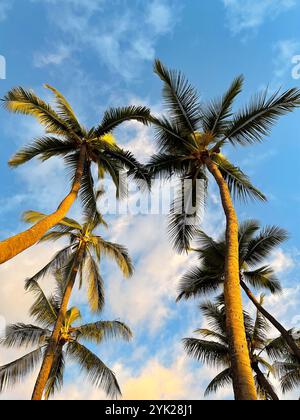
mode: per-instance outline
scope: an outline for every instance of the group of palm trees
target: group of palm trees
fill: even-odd
[[[65,245],[42,270],[26,282],[26,289],[32,292],[36,299],[29,313],[40,326],[19,324],[8,326],[0,343],[7,347],[23,347],[36,349],[20,359],[0,368],[0,392],[14,384],[31,372],[40,362],[41,366],[33,394],[33,400],[47,399],[62,387],[66,356],[70,356],[81,365],[89,380],[112,397],[120,396],[120,389],[114,374],[100,359],[82,344],[81,340],[89,340],[100,344],[107,338],[131,339],[130,329],[124,323],[101,321],[79,327],[80,311],[69,307],[75,284],[86,286],[91,312],[102,312],[105,300],[104,282],[99,271],[103,255],[115,259],[125,277],[133,275],[133,267],[126,248],[107,241],[100,235],[101,229],[108,228],[97,208],[104,192],[95,190],[96,172],[99,181],[109,176],[115,184],[117,197],[121,198],[123,189],[121,172],[127,170],[131,182],[136,182],[140,188],[151,188],[152,180],[159,177],[163,180],[177,179],[179,183],[178,191],[170,210],[169,223],[170,240],[178,253],[198,253],[200,263],[182,278],[178,300],[218,292],[213,301],[202,302],[201,309],[211,329],[201,329],[196,332],[204,339],[189,338],[183,341],[188,354],[223,370],[209,385],[207,393],[215,391],[221,386],[232,384],[236,400],[279,399],[269,380],[270,373],[279,375],[284,392],[300,385],[300,340],[295,330],[288,330],[265,309],[263,296],[257,299],[251,287],[277,294],[282,288],[272,268],[263,264],[274,248],[287,239],[287,233],[278,227],[261,228],[259,223],[253,220],[239,224],[233,199],[266,201],[264,194],[254,187],[246,174],[227,159],[222,150],[227,146],[251,146],[269,136],[272,127],[280,117],[295,110],[300,104],[300,90],[293,89],[268,95],[267,91],[257,96],[239,112],[233,113],[234,101],[242,91],[243,77],[237,77],[222,97],[207,104],[201,103],[197,92],[189,83],[181,72],[169,70],[158,59],[153,67],[163,83],[163,96],[167,116],[154,116],[148,108],[140,106],[109,109],[98,126],[87,129],[78,120],[72,108],[63,95],[50,85],[44,86],[54,94],[55,106],[49,105],[32,91],[19,87],[11,90],[3,99],[6,110],[35,117],[45,129],[45,135],[19,151],[8,163],[14,168],[36,158],[45,161],[53,157],[62,157],[71,174],[71,190],[54,212],[48,215],[32,211],[25,212],[24,220],[31,224],[30,228],[0,243],[0,264],[4,263],[39,242],[66,240]],[[131,153],[118,146],[113,135],[113,130],[130,119],[153,127],[158,151],[145,166],[140,164]],[[219,190],[226,221],[226,233],[218,239],[211,238],[200,230],[200,212],[208,197],[208,182],[215,182]],[[53,295],[47,298],[38,281],[44,276],[54,276],[57,287]],[[67,214],[78,197],[82,203],[82,222],[67,218]],[[256,309],[257,315],[254,321],[244,307],[242,290]],[[270,323],[281,335],[275,339],[267,336]]]

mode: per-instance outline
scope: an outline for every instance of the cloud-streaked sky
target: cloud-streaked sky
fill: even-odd
[[[222,94],[234,77],[242,72],[246,78],[245,90],[239,101],[239,105],[248,100],[251,95],[269,84],[270,88],[300,86],[300,80],[292,80],[293,56],[300,55],[299,0],[76,0],[0,0],[0,55],[5,57],[7,65],[7,80],[0,80],[0,97],[16,84],[32,88],[49,100],[49,94],[41,87],[45,83],[53,84],[67,96],[84,125],[96,125],[106,107],[140,103],[149,105],[158,113],[161,109],[161,84],[151,71],[154,57],[159,57],[169,66],[182,69],[197,87],[205,100]],[[132,343],[109,344],[95,350],[117,373],[126,398],[175,399],[203,398],[203,391],[214,374],[213,370],[185,358],[180,340],[190,334],[203,323],[195,301],[175,305],[176,288],[181,275],[193,260],[172,251],[166,236],[166,221],[164,216],[119,216],[109,220],[111,225],[106,237],[127,245],[135,262],[136,272],[133,279],[124,281],[113,265],[105,263],[102,268],[107,287],[107,307],[102,319],[122,319],[132,327],[135,337]],[[300,153],[299,112],[282,119],[264,144],[241,150],[229,150],[230,157],[247,172],[269,197],[269,204],[238,205],[240,219],[257,218],[264,224],[279,224],[291,233],[290,241],[273,255],[272,261],[283,283],[284,295],[268,298],[267,303],[287,327],[300,322],[298,317],[300,300],[300,228],[298,224],[300,199],[298,162]],[[54,160],[42,165],[36,161],[12,172],[6,163],[16,149],[42,132],[40,128],[32,119],[9,114],[1,107],[0,174],[0,239],[4,238],[24,228],[20,218],[23,211],[29,209],[48,211],[54,209],[68,188],[62,162]],[[31,298],[23,292],[24,279],[39,269],[55,251],[56,247],[37,246],[0,268],[1,289],[0,300],[0,322],[26,321]],[[132,150],[144,162],[155,150],[152,131],[130,123],[117,133],[119,143]],[[70,365],[63,392],[58,398],[102,398],[103,394],[87,385],[83,390],[76,366]],[[211,234],[218,236],[225,226],[217,193],[213,188],[204,227]],[[3,394],[4,398],[29,398],[34,376],[14,390]],[[86,319],[90,319],[83,296],[76,294],[74,301],[80,305]],[[7,362],[17,354],[0,349],[0,364]],[[232,398],[231,389],[225,389],[214,398]],[[71,214],[77,217],[80,209],[76,205]]]

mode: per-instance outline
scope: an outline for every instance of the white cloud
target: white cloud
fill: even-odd
[[[34,65],[39,68],[41,68],[50,65],[58,65],[62,64],[65,60],[69,58],[71,54],[71,49],[63,45],[60,45],[56,50],[55,52],[45,54],[43,53],[36,53],[34,57]]]
[[[226,0],[222,0],[227,12],[227,20],[231,31],[235,35],[241,32],[255,30],[264,24],[266,20],[274,19],[282,13],[293,9],[296,5],[296,0]]]
[[[289,272],[289,271],[295,267],[295,263],[292,257],[281,249],[276,249],[278,250],[274,251],[270,259],[269,263],[272,268],[273,268],[276,274],[285,273]]]
[[[153,60],[155,56],[155,48],[159,37],[166,34],[172,30],[177,20],[173,6],[177,0],[168,1],[162,0],[153,0],[145,7],[135,7],[121,6],[112,10],[111,3],[104,0],[102,2],[70,0],[62,4],[56,0],[45,0],[49,5],[49,15],[51,19],[51,24],[58,27],[65,42],[66,48],[75,51],[82,51],[88,48],[97,55],[101,64],[106,66],[109,70],[122,76],[126,79],[134,78],[140,73],[143,62]],[[52,54],[40,61],[45,65],[61,59],[61,55]],[[109,10],[109,19],[106,17]],[[95,20],[99,24],[94,24]]]

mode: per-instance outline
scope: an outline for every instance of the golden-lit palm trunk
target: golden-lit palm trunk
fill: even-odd
[[[37,243],[43,236],[46,232],[60,222],[66,215],[77,198],[80,188],[86,154],[86,146],[82,145],[76,175],[70,193],[65,198],[54,213],[53,213],[37,223],[29,229],[19,234],[4,241],[0,242],[0,265],[6,262]]]
[[[81,245],[78,250],[76,255],[74,261],[67,283],[61,306],[55,326],[47,349],[44,358],[37,380],[35,386],[32,397],[32,400],[42,400],[51,371],[52,366],[55,359],[55,355],[59,341],[61,331],[66,314],[68,310],[68,306],[76,279],[78,272],[79,267],[83,256],[85,247]]]
[[[205,160],[206,165],[218,184],[225,213],[227,222],[226,237],[226,242],[227,246],[226,255],[224,293],[225,301],[227,333],[230,345],[231,363],[233,375],[233,386],[236,400],[257,400],[257,396],[255,384],[251,366],[248,345],[246,337],[244,322],[242,296],[240,281],[239,258],[239,243],[238,232],[239,228],[238,219],[232,201],[228,186],[216,164],[208,157]]]
[[[261,314],[276,328],[282,336],[286,343],[290,348],[294,355],[298,358],[298,359],[300,363],[300,349],[291,335],[267,310],[260,304],[251,291],[243,281],[241,279],[241,285],[248,297],[252,302]]]

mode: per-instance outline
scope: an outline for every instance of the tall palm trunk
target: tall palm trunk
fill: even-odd
[[[60,334],[67,311],[73,288],[75,283],[79,268],[85,249],[85,245],[81,244],[78,249],[73,263],[67,283],[60,309],[54,329],[48,346],[46,352],[38,377],[35,386],[32,397],[32,400],[42,400],[43,396],[51,371],[52,366],[55,359],[55,355],[59,340]]]
[[[260,386],[265,390],[267,391],[272,400],[279,400],[279,398],[272,386],[266,378],[265,376],[260,369],[258,363],[253,363],[252,367],[257,376],[257,381]]]
[[[74,181],[70,192],[61,203],[55,212],[47,216],[29,229],[10,238],[4,241],[0,242],[0,265],[11,259],[32,246],[41,239],[44,234],[62,220],[68,212],[76,199],[81,185],[81,180],[84,168],[84,164],[86,155],[86,146],[84,143],[81,148],[77,169]]]
[[[209,170],[215,179],[219,187],[220,192],[227,223],[226,236],[227,249],[226,255],[224,291],[226,315],[226,324],[228,337],[230,346],[231,362],[233,377],[233,386],[236,400],[257,400],[257,396],[255,384],[252,371],[244,323],[242,296],[240,283],[239,260],[239,243],[238,232],[239,226],[237,216],[232,201],[228,186],[216,164],[207,156],[205,162]]]
[[[279,331],[286,343],[289,347],[295,356],[298,358],[298,359],[300,363],[300,349],[291,335],[269,312],[260,304],[251,291],[243,281],[242,279],[241,281],[241,285],[248,297],[252,302],[261,314]]]

